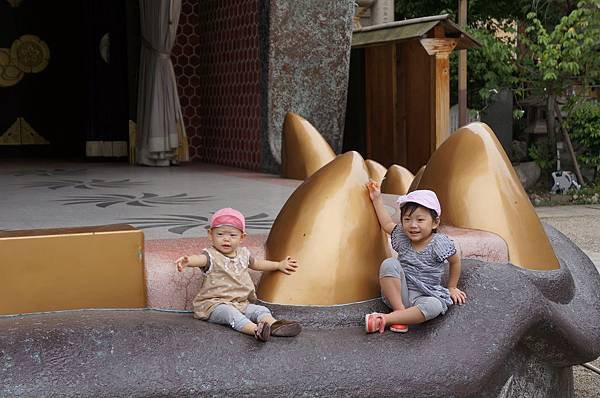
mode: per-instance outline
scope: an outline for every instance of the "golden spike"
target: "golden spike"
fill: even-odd
[[[282,177],[287,178],[304,180],[335,158],[335,154],[332,148],[316,129],[305,119],[294,113],[288,112],[286,115],[283,127],[281,161],[282,159]]]
[[[417,172],[415,175],[413,180],[410,185],[408,189],[408,192],[412,192],[412,191],[416,190],[418,185],[426,168],[426,165],[423,165]]]
[[[476,229],[492,232],[503,238],[507,244],[510,263],[524,268],[538,270],[550,270],[559,268],[559,264],[541,223],[514,169],[492,130],[484,123],[471,123],[452,134],[433,154],[418,184],[418,189],[430,189],[436,192],[442,206],[442,223],[458,227]]]
[[[329,305],[349,303],[380,297],[378,274],[380,263],[390,255],[387,237],[380,227],[366,187],[369,177],[364,160],[357,152],[347,152],[326,165],[299,186],[285,204],[275,220],[266,243],[266,258],[276,261],[291,255],[299,260],[300,266],[297,272],[287,275],[278,272],[264,273],[257,291],[258,297],[263,301],[285,304],[316,305]]]
[[[388,169],[382,184],[381,185],[381,192],[389,194],[403,195],[407,194],[410,186],[415,177],[409,170],[401,166],[397,165],[393,165]]]
[[[373,160],[367,159],[365,162],[370,179],[375,180],[380,187],[386,175],[387,170],[384,166],[377,162]]]

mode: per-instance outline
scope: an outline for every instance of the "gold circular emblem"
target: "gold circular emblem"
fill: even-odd
[[[37,73],[45,69],[48,64],[49,56],[49,49],[46,43],[38,37],[34,35],[23,35],[12,43],[10,55],[11,62],[22,71],[28,73]]]
[[[0,66],[5,66],[10,64],[10,50],[7,48],[0,48]]]
[[[10,53],[9,49],[4,48],[0,48],[0,87],[9,87],[14,85],[18,83],[23,77],[24,73],[10,62]]]
[[[13,65],[9,65],[5,66],[0,64],[0,87],[9,87],[14,85],[18,83],[24,77],[24,72],[23,72]]]

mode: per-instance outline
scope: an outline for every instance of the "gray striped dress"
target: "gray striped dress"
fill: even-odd
[[[443,312],[447,311],[447,306],[453,303],[447,288],[441,286],[441,279],[447,259],[456,253],[456,248],[453,241],[446,234],[435,233],[425,249],[421,251],[417,251],[412,248],[410,239],[403,231],[401,225],[396,225],[391,234],[391,243],[393,248],[398,254],[398,259],[404,271],[406,278],[407,289],[421,291],[423,294],[437,298],[442,304]]]

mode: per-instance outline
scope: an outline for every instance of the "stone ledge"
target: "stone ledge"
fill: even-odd
[[[275,316],[310,317],[314,319],[297,338],[275,338],[265,344],[222,326],[195,320],[191,315],[142,310],[74,311],[55,313],[0,317],[1,375],[0,396],[38,396],[50,393],[59,396],[167,396],[188,397],[201,395],[220,396],[353,396],[400,395],[414,397],[568,397],[573,395],[572,365],[590,361],[600,354],[600,278],[589,258],[563,235],[547,226],[549,238],[560,259],[561,269],[553,271],[529,271],[507,264],[496,264],[466,259],[459,287],[467,292],[469,302],[462,307],[452,306],[446,315],[421,325],[411,327],[408,334],[365,334],[363,326],[330,326],[326,323],[340,311],[316,311],[311,308],[287,308],[273,307]],[[355,316],[339,313],[340,323]],[[365,308],[360,308],[355,325],[359,325]]]

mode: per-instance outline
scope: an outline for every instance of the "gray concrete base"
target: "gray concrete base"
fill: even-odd
[[[315,308],[278,306],[272,307],[276,316],[302,320],[304,331],[296,338],[273,338],[269,343],[262,343],[225,327],[195,320],[188,314],[167,313],[147,310],[79,311],[7,317],[0,318],[0,396],[178,396],[389,396],[426,397],[568,397],[573,395],[572,365],[596,359],[600,351],[600,276],[587,256],[559,232],[548,226],[547,231],[561,262],[561,270],[546,272],[524,270],[508,264],[490,264],[466,259],[460,287],[467,292],[470,301],[464,306],[450,308],[446,315],[419,326],[413,326],[407,334],[365,334],[362,320],[366,312],[380,309],[380,302],[374,301],[345,306]]]

